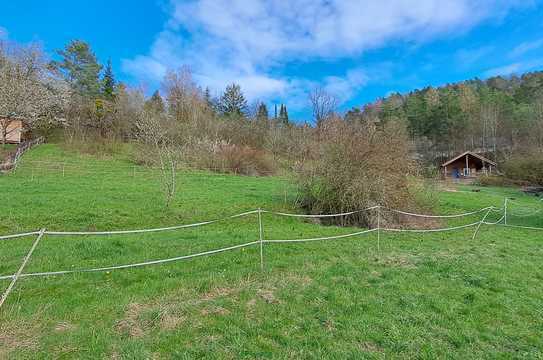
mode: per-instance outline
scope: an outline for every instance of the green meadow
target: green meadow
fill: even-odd
[[[260,266],[260,249],[258,245],[212,255],[163,264],[103,272],[20,278],[0,311],[0,359],[97,359],[289,358],[293,359],[476,358],[543,358],[543,231],[482,225],[474,240],[475,226],[448,232],[398,233],[377,232],[329,241],[264,244],[264,270]],[[50,231],[91,231],[154,228],[201,222],[260,208],[275,211],[302,212],[294,207],[297,195],[295,183],[288,177],[247,177],[196,171],[179,171],[177,195],[169,208],[165,208],[157,173],[132,164],[125,156],[98,158],[69,151],[56,144],[45,144],[26,153],[16,171],[0,176],[0,236],[45,228]],[[237,245],[260,239],[257,213],[198,227],[150,233],[98,236],[43,236],[23,273],[95,268],[169,258]],[[456,214],[493,206],[500,208],[508,197],[508,224],[543,228],[543,202],[514,188],[482,188],[452,185],[442,188],[436,196],[436,214]],[[262,214],[264,239],[294,239],[348,234],[361,229],[324,226],[315,221]],[[0,240],[0,276],[15,273],[37,236]],[[428,221],[427,228],[463,225],[481,220],[483,213],[442,222]],[[491,211],[486,221],[497,221],[503,214]],[[0,280],[0,292],[7,288],[11,280]],[[425,228],[424,219],[416,224]]]

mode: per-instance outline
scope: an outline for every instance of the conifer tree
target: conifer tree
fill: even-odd
[[[76,92],[83,96],[90,97],[96,97],[100,94],[101,86],[99,77],[102,67],[99,63],[95,55],[92,51],[88,43],[80,40],[73,40],[63,49],[56,52],[61,57],[61,61],[55,61],[51,62],[51,66],[62,74],[64,78]]]
[[[279,121],[282,125],[287,126],[289,125],[289,120],[288,113],[286,105],[282,104],[281,104],[279,116]]]
[[[215,111],[216,105],[215,107],[215,103],[212,97],[211,96],[209,87],[206,87],[204,91],[204,100],[207,106],[210,110]]]
[[[241,87],[237,84],[233,83],[227,86],[225,92],[221,97],[219,101],[219,109],[221,113],[225,116],[246,116],[248,107],[247,102],[241,90]]]
[[[261,121],[266,121],[269,119],[269,115],[267,107],[265,103],[260,103],[258,107],[257,115],[257,119]]]
[[[112,69],[111,60],[108,61],[103,77],[102,82],[102,87],[101,91],[104,98],[111,101],[115,98],[115,92],[116,83]]]
[[[147,100],[145,104],[146,110],[148,110],[157,113],[164,113],[165,111],[165,107],[163,99],[158,90],[156,90],[151,97]]]

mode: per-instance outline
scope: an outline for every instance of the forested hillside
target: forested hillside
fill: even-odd
[[[346,113],[346,119],[350,121],[376,122],[399,121],[406,122],[414,146],[420,156],[429,163],[436,163],[454,154],[469,150],[485,153],[490,157],[497,160],[508,159],[513,153],[528,152],[532,154],[543,149],[543,72],[539,71],[525,74],[521,76],[495,77],[485,80],[475,79],[436,88],[428,87],[403,95],[396,93],[360,108],[355,108]]]

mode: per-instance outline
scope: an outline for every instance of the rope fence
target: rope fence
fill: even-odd
[[[300,214],[280,212],[257,209],[217,219],[168,227],[144,229],[137,229],[102,231],[49,231],[44,228],[36,231],[0,236],[0,240],[7,240],[33,236],[37,237],[17,272],[11,275],[0,275],[0,280],[11,280],[10,284],[0,299],[0,308],[14,287],[18,279],[29,277],[51,276],[81,273],[101,272],[121,269],[134,268],[186,260],[198,257],[207,256],[253,246],[258,245],[260,252],[260,261],[261,269],[264,269],[264,243],[297,243],[336,240],[364,235],[377,232],[377,247],[380,252],[380,231],[391,232],[424,233],[444,232],[473,227],[476,228],[472,236],[474,240],[482,225],[494,225],[532,230],[543,230],[543,228],[507,224],[507,216],[508,202],[506,198],[502,209],[491,206],[474,211],[459,214],[443,215],[434,215],[420,214],[393,209],[389,209],[378,205],[355,211],[331,214]],[[227,220],[249,216],[254,214],[258,215],[258,225],[259,239],[245,243],[197,253],[164,259],[160,259],[136,263],[93,268],[27,273],[23,273],[24,269],[37,245],[44,236],[66,236],[117,235],[160,232],[199,227]],[[326,218],[347,216],[374,210],[377,214],[377,227],[346,234],[322,237],[286,239],[266,239],[264,235],[263,214],[269,214],[275,216],[295,218]],[[398,214],[420,218],[436,219],[455,219],[484,213],[480,220],[469,224],[440,228],[421,229],[409,228],[391,228],[381,225],[381,210],[391,211]],[[497,211],[504,214],[497,221],[493,222],[486,221],[490,213]]]

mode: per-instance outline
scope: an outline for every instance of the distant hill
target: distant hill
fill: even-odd
[[[447,157],[468,150],[484,153],[494,159],[500,159],[515,151],[531,151],[535,149],[543,149],[543,71],[525,73],[521,76],[493,77],[486,80],[475,79],[449,84],[436,88],[428,87],[405,94],[396,93],[359,108],[348,111],[345,117],[347,121],[371,121],[377,123],[389,121],[405,121],[413,141],[414,148],[421,157],[429,162],[438,162]]]

